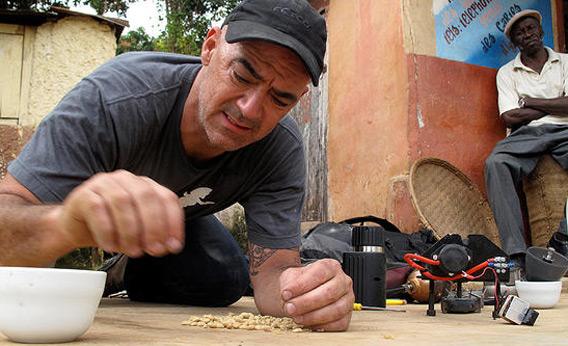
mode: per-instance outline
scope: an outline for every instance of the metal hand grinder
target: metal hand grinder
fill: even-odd
[[[343,253],[343,271],[352,278],[355,297],[355,301],[365,306],[386,307],[386,259],[384,251],[384,235],[382,229],[378,227],[357,226],[352,229],[352,246],[354,251]]]

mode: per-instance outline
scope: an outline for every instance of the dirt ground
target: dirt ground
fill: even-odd
[[[349,331],[340,333],[327,333],[305,332],[301,333],[216,329],[207,329],[182,325],[181,322],[193,315],[211,314],[216,315],[226,315],[231,312],[237,314],[244,312],[257,313],[251,298],[244,298],[228,308],[204,308],[135,303],[124,299],[103,299],[93,324],[86,334],[71,344],[84,345],[309,345],[439,345],[568,345],[568,293],[564,292],[559,304],[553,309],[539,310],[540,315],[534,326],[520,326],[511,324],[503,320],[493,320],[491,316],[492,306],[486,306],[481,313],[459,315],[453,314],[442,314],[438,305],[436,317],[425,316],[427,305],[410,304],[405,306],[395,307],[407,309],[405,313],[395,312],[354,311]],[[0,345],[11,344],[0,333]]]

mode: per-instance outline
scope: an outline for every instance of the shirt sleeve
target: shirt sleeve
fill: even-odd
[[[249,241],[260,246],[270,248],[291,248],[299,246],[301,233],[300,229],[301,215],[305,192],[305,180],[306,174],[304,152],[301,142],[296,142],[293,150],[288,152],[287,156],[281,160],[274,168],[264,183],[249,197],[240,203],[244,206]]]
[[[83,79],[66,95],[54,109],[39,125],[33,136],[16,159],[9,164],[8,171],[17,180],[28,189],[40,200],[45,203],[61,202],[71,190],[97,172],[111,170],[116,157],[116,149],[111,120],[105,110],[103,97],[98,87],[87,79]]]
[[[518,108],[518,103],[520,96],[517,91],[515,85],[514,81],[512,77],[512,71],[508,65],[506,65],[498,71],[496,80],[498,93],[498,101],[499,111],[500,115],[510,110]]]

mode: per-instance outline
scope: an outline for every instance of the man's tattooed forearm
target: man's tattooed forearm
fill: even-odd
[[[296,263],[291,265],[289,264],[280,267],[281,271],[290,267],[296,267],[301,266],[299,254],[299,247],[290,248],[286,249],[275,249],[265,248],[261,246],[253,244],[249,242],[248,244],[249,262],[250,262],[249,267],[250,275],[254,276],[259,273],[259,268],[271,257],[278,251],[284,251],[288,250],[293,251],[296,255]]]
[[[258,268],[267,260],[277,251],[276,249],[264,248],[249,242],[248,244],[249,254],[249,262],[250,262],[249,266],[250,276],[254,276],[258,274]]]

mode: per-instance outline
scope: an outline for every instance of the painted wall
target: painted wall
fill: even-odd
[[[89,18],[70,16],[56,22],[45,23],[36,29],[33,47],[33,58],[28,95],[21,95],[28,100],[27,107],[20,112],[20,125],[29,126],[35,126],[79,80],[91,72],[97,67],[115,55],[116,45],[116,39],[110,26]]]
[[[497,56],[494,58],[488,57],[487,60],[499,59],[506,52],[503,46],[510,46],[508,42],[504,42],[504,36],[500,31],[503,27],[505,21],[509,19],[511,15],[528,6],[540,8],[547,12],[545,20],[546,42],[553,42],[555,50],[561,50],[565,47],[563,27],[563,11],[562,0],[484,0],[485,8],[474,6],[477,15],[467,20],[469,24],[467,31],[452,40],[451,44],[460,45],[454,54],[447,53],[448,45],[445,41],[444,32],[437,32],[435,11],[442,15],[451,17],[447,20],[448,25],[457,25],[461,16],[469,17],[464,15],[474,2],[480,4],[483,0],[463,0],[450,2],[446,0],[400,0],[403,6],[405,49],[408,53],[412,53],[433,56],[444,57],[440,52],[457,57],[453,60],[467,62],[468,57],[477,55],[483,48],[482,40],[490,34],[494,35],[495,41],[485,54]],[[479,31],[479,36],[467,40],[468,35],[473,35],[470,31]],[[510,52],[505,61],[515,56],[515,52]],[[464,51],[468,47],[471,52]],[[441,41],[438,48],[437,41]],[[476,65],[484,65],[482,62]],[[533,6],[536,2],[537,6]],[[504,43],[502,47],[500,43]]]
[[[536,9],[542,14],[542,26],[544,33],[544,43],[548,46],[553,46],[552,11],[551,0],[469,0],[461,1],[433,0],[432,12],[435,18],[436,44],[436,56],[444,58],[494,68],[498,68],[513,59],[516,55],[516,48],[504,34],[504,29],[508,21],[517,13],[525,9]]]
[[[409,115],[410,157],[411,162],[423,157],[438,157],[451,163],[463,172],[483,191],[483,168],[484,158],[488,156],[496,142],[504,137],[505,129],[498,116],[495,81],[496,71],[492,69],[433,57],[410,54],[407,58],[409,69],[416,77],[411,84]]]
[[[384,212],[390,179],[406,169],[408,158],[407,114],[408,110],[408,70],[404,52],[401,7],[399,2],[390,0],[363,0],[353,1],[331,0],[328,14],[329,48],[328,165],[328,197],[329,219],[338,220],[355,215],[368,214],[380,214]]]
[[[484,161],[496,142],[504,137],[505,129],[498,116],[495,81],[496,69],[436,57],[436,34],[432,0],[355,0],[351,1],[331,0],[328,21],[330,53],[328,150],[329,184],[329,219],[337,220],[358,215],[373,214],[388,218],[405,231],[415,231],[420,225],[411,202],[408,187],[408,174],[413,163],[419,158],[432,156],[447,160],[463,172],[484,192],[483,169]],[[558,4],[552,1],[554,32],[558,33]]]

